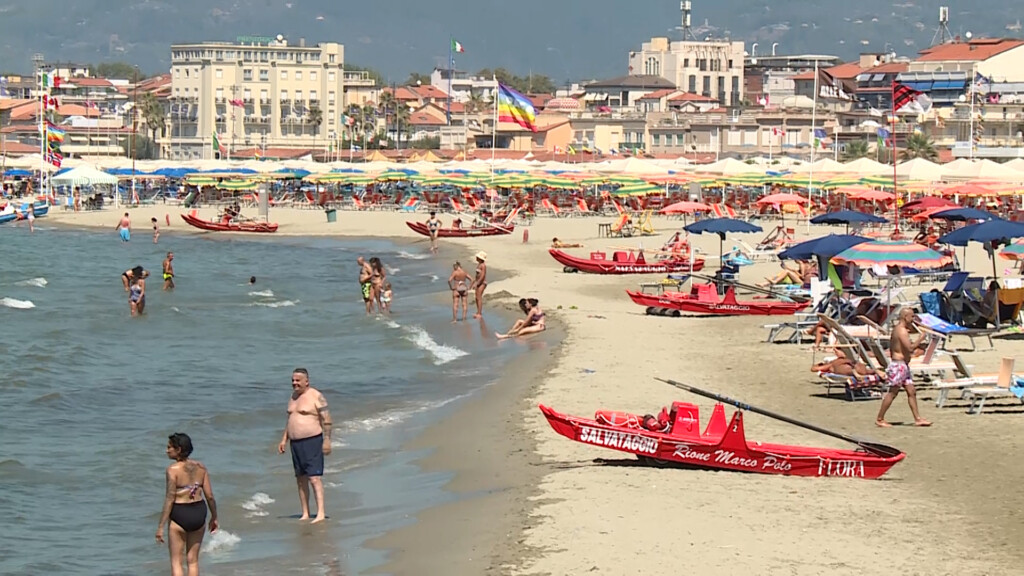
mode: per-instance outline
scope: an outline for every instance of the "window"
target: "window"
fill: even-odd
[[[259,80],[264,82],[269,81],[269,73],[267,69],[260,69],[259,72]]]
[[[728,62],[728,68],[731,69],[734,67],[734,64],[732,59],[729,59]]]
[[[300,90],[296,90],[295,93],[295,98],[298,102],[303,100],[303,92]]]
[[[330,124],[334,124],[335,122],[335,114],[332,112],[328,114],[328,123]]]
[[[310,93],[309,97],[311,101],[315,101],[318,100],[317,90],[311,90]]]
[[[243,72],[243,81],[252,81],[252,70],[250,69],[244,69]]]
[[[179,69],[175,69],[175,78],[176,78],[180,79],[180,74],[181,70]]]
[[[711,77],[706,75],[703,79],[703,90],[702,95],[709,97],[711,96]]]
[[[329,63],[334,63],[335,61],[335,56],[334,54],[330,54],[329,57]]]
[[[217,69],[215,69],[215,78],[219,79],[223,77],[223,70],[219,68]]]
[[[700,71],[707,71],[708,61],[707,59],[698,59],[697,61],[698,67]]]
[[[688,93],[695,94],[697,89],[696,86],[696,80],[697,80],[695,75],[690,75],[688,79]]]
[[[690,60],[689,58],[685,58],[683,61],[683,67],[685,68],[689,68],[690,64]]]
[[[250,101],[252,98],[251,92],[248,88],[243,91],[243,97],[245,101]]]
[[[335,101],[335,92],[333,91],[329,91],[328,94],[328,104],[330,105],[334,105]]]
[[[189,77],[189,71],[187,68],[184,70],[185,74],[184,74],[186,79],[190,78]]]
[[[301,81],[302,79],[302,72],[301,70],[295,72],[295,80]]]
[[[332,83],[336,81],[336,76],[335,72],[331,71],[332,72],[328,72],[328,82],[332,82]]]
[[[310,71],[309,75],[309,79],[312,81],[316,81],[317,79],[317,72],[315,71]]]
[[[262,102],[266,102],[269,100],[268,91],[265,89],[261,89],[260,92],[260,98]]]
[[[280,79],[282,80],[286,80],[288,79],[288,75],[287,70],[281,70]]]
[[[222,101],[224,97],[224,92],[223,88],[217,88],[215,94],[217,102],[218,101]]]
[[[283,101],[287,101],[289,96],[287,90],[281,90],[280,93],[280,100]]]
[[[683,133],[677,133],[676,136],[676,146],[680,146],[680,147],[685,145],[685,134]]]
[[[656,133],[652,135],[653,146],[660,146],[661,142],[661,135],[657,133]]]

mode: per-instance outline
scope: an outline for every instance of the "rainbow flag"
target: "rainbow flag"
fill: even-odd
[[[509,122],[517,124],[533,132],[537,132],[536,121],[536,111],[531,101],[520,93],[504,85],[499,83],[498,88],[497,112],[499,122]]]
[[[46,126],[47,140],[50,141],[63,142],[67,133],[50,122],[46,122]]]

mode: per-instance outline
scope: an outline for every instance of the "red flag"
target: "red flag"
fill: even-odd
[[[893,90],[893,107],[894,111],[898,111],[902,108],[914,101],[923,93],[913,89],[903,84],[895,83]]]

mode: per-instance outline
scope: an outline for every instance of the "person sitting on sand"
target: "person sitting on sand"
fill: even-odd
[[[554,237],[552,241],[551,248],[580,248],[584,246],[579,243],[568,243],[560,241],[557,237]]]
[[[462,219],[460,218],[455,218],[452,223],[452,229],[457,230],[462,229]]]
[[[529,298],[531,299],[520,299],[519,305],[527,316],[525,320],[518,320],[511,330],[505,334],[496,333],[495,335],[499,340],[539,333],[544,331],[546,328],[544,317],[546,316],[539,306],[537,299]]]

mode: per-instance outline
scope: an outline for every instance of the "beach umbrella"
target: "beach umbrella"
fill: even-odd
[[[1018,261],[1024,260],[1024,243],[1016,243],[1008,246],[999,253],[1002,258]]]
[[[880,190],[869,189],[864,191],[856,192],[848,195],[848,199],[871,201],[881,201],[888,202],[895,199],[895,194]]]
[[[987,211],[971,208],[958,207],[938,211],[931,213],[929,217],[933,219],[939,219],[955,221],[980,220],[988,220],[997,219],[997,216]]]
[[[696,234],[709,233],[714,233],[718,235],[720,239],[720,267],[722,266],[724,237],[728,233],[742,233],[763,232],[761,227],[742,220],[730,218],[713,218],[699,221],[684,227],[685,231]]]
[[[907,211],[918,211],[933,208],[946,206],[951,208],[960,206],[957,203],[940,197],[931,196],[908,202],[902,206],[902,210]]]
[[[806,203],[807,199],[795,194],[787,193],[779,193],[777,194],[772,194],[759,199],[756,203],[759,205],[766,205],[771,204],[775,205],[796,204]]]
[[[672,204],[661,209],[659,212],[663,214],[682,214],[705,211],[710,211],[711,207],[706,204],[688,201],[681,201]]]
[[[819,274],[821,278],[828,277],[827,264],[832,257],[856,245],[872,241],[868,238],[855,235],[843,235],[829,234],[829,235],[813,239],[791,246],[777,255],[780,260],[809,260],[813,257],[818,260]]]
[[[850,223],[884,223],[888,221],[884,218],[876,215],[850,210],[842,210],[835,212],[827,213],[811,218],[810,222],[814,224],[846,224],[848,232]]]
[[[939,268],[951,262],[951,258],[923,245],[905,241],[872,241],[853,246],[834,256],[830,262],[837,264],[856,264],[863,267],[868,267],[873,265],[924,268]]]
[[[1009,244],[1012,239],[1024,237],[1024,223],[1013,222],[996,218],[976,224],[965,226],[939,238],[937,242],[959,246],[965,246],[972,241],[979,242],[987,245],[987,249],[992,261],[993,277],[997,277],[994,251],[988,248],[995,248],[991,243]]]

